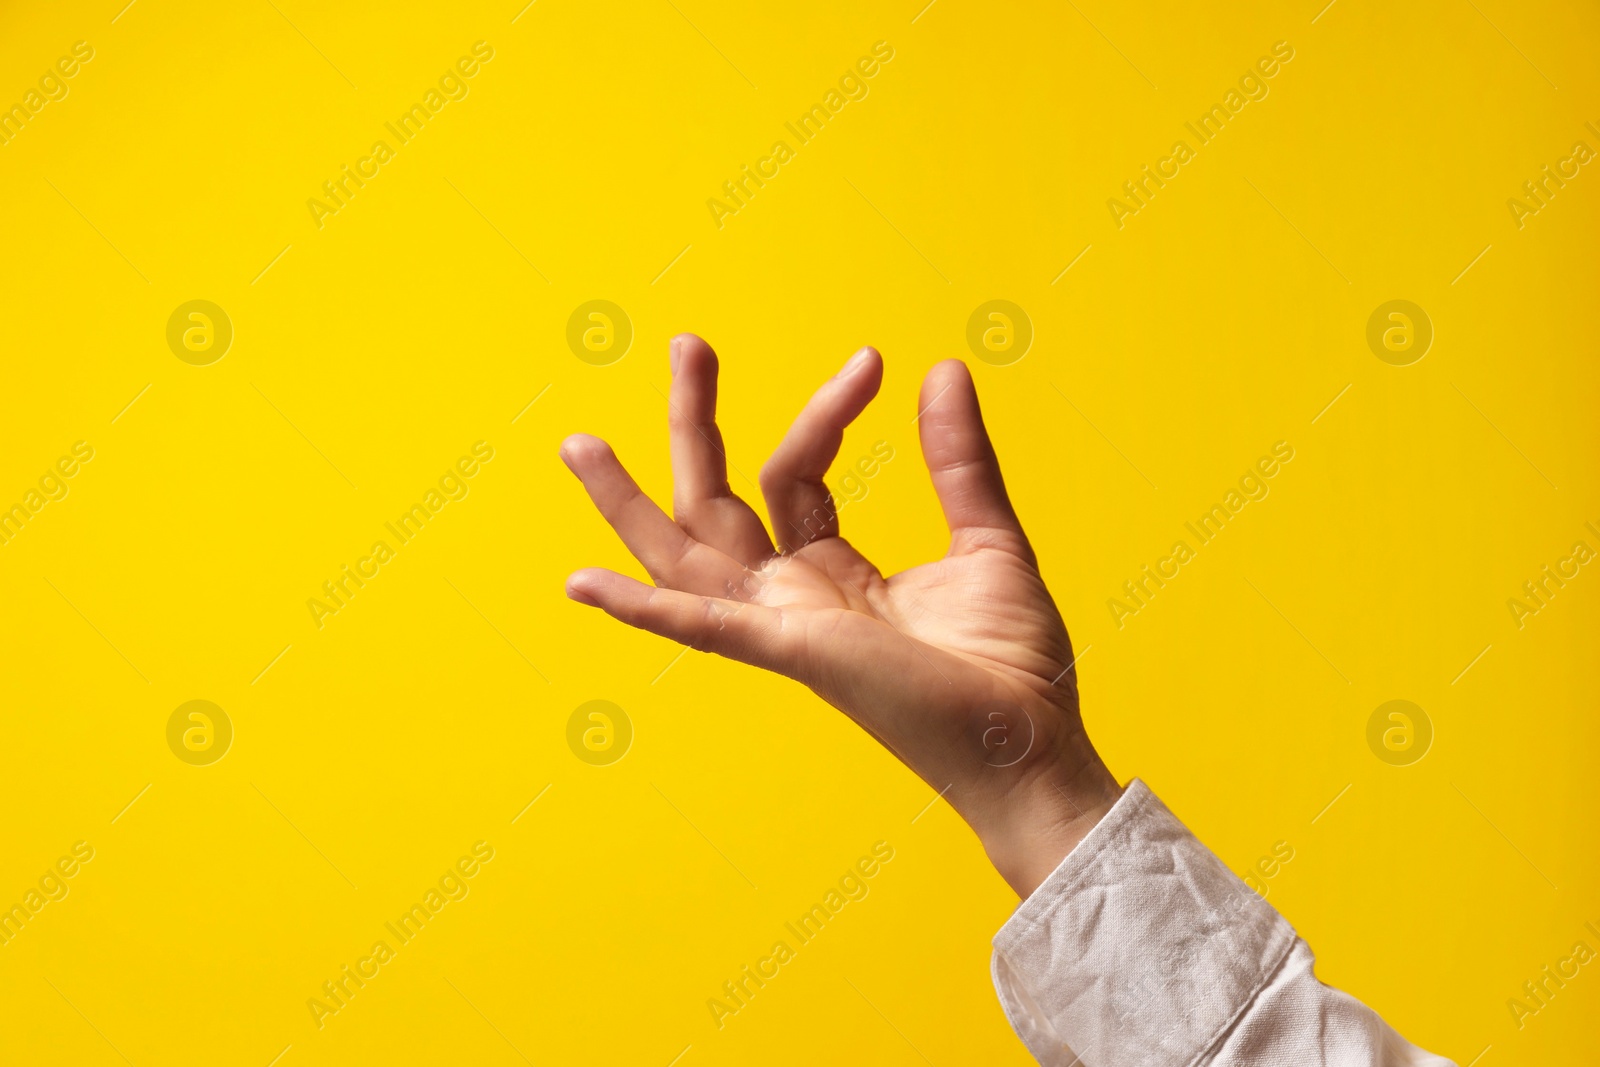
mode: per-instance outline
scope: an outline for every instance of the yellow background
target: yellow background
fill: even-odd
[[[664,502],[666,338],[693,328],[723,355],[723,425],[742,492],[813,387],[864,342],[886,354],[884,393],[846,437],[841,464],[888,440],[897,454],[843,516],[847,534],[890,572],[943,552],[945,538],[911,424],[920,375],[965,348],[967,316],[994,297],[1026,308],[1037,337],[1020,363],[972,363],[1012,490],[1079,648],[1087,725],[1119,777],[1142,776],[1238,872],[1286,841],[1296,850],[1268,891],[1319,953],[1319,975],[1367,1001],[1418,1044],[1483,1067],[1592,1063],[1600,985],[1593,963],[1519,1031],[1505,1003],[1600,921],[1594,653],[1600,581],[1591,564],[1519,631],[1505,603],[1598,523],[1595,257],[1600,177],[1592,163],[1519,231],[1505,202],[1600,123],[1594,8],[1550,2],[1167,5],[836,3],[771,10],[699,0],[336,5],[107,2],[9,5],[0,17],[0,103],[19,100],[79,39],[96,55],[1,153],[0,503],[11,504],[79,439],[97,454],[0,554],[4,719],[0,903],[12,903],[79,839],[97,854],[0,954],[0,1061],[152,1064],[519,1063],[1026,1063],[989,988],[988,940],[1016,903],[956,816],[866,736],[794,684],[638,634],[563,599],[562,577],[580,564],[636,569],[555,455],[567,432],[598,432]],[[705,1004],[879,839],[897,850],[870,888],[720,1031]],[[319,1031],[305,1005],[479,839],[497,850],[470,888]],[[1280,439],[1297,454],[1223,534],[1120,630],[1105,604]],[[428,528],[319,631],[305,605],[479,439],[497,454]],[[855,101],[720,230],[705,205],[881,39],[896,51]],[[1295,59],[1122,230],[1105,205],[1281,39]],[[321,230],[305,205],[480,39],[495,58]],[[592,768],[566,748],[567,716],[591,698],[626,708],[637,735],[622,762]],[[1437,336],[1420,363],[1386,366],[1364,342],[1368,314],[1395,297],[1426,308]],[[1437,735],[1420,763],[1392,768],[1366,748],[1367,716],[1397,697],[1424,707]],[[191,698],[224,707],[237,735],[220,763],[188,767],[166,747],[167,717]],[[567,349],[568,314],[596,297],[625,307],[637,336],[619,363],[593,367]],[[220,363],[190,367],[164,341],[172,309],[199,297],[227,309],[236,337]]]

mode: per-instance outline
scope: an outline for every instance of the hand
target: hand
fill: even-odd
[[[995,866],[1020,896],[1027,897],[1115,801],[1121,790],[1089,743],[1080,719],[1071,643],[1007,495],[967,367],[955,359],[938,364],[926,375],[918,403],[921,448],[952,536],[947,556],[888,578],[840,536],[836,510],[824,480],[848,426],[877,394],[884,369],[878,352],[865,347],[813,395],[761,472],[760,480],[777,545],[751,507],[731,492],[715,413],[718,359],[703,339],[684,333],[671,341],[670,433],[675,522],[644,494],[601,439],[577,434],[563,442],[561,456],[654,583],[654,587],[602,568],[581,569],[568,577],[567,594],[628,624],[797,679],[863,727],[952,804],[978,834]]]

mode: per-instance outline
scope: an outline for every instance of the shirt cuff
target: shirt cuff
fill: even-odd
[[[1096,1067],[1194,1064],[1232,1029],[1291,951],[1297,939],[1292,927],[1189,832],[1142,781],[1135,779],[1105,816],[1008,920],[994,939],[993,976],[1005,1013],[1025,1045],[1045,1067],[1067,1067],[1078,1062]]]

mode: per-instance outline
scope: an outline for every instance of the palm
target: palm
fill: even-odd
[[[636,626],[789,675],[848,713],[932,783],[953,779],[963,761],[992,761],[998,744],[1043,756],[1080,731],[1070,642],[1006,495],[966,369],[959,363],[943,363],[928,374],[919,422],[924,454],[953,535],[950,555],[887,578],[838,534],[837,514],[823,481],[847,427],[877,392],[883,370],[876,353],[866,349],[812,398],[762,472],[761,482],[777,544],[750,507],[731,493],[715,419],[717,359],[703,341],[686,334],[675,340],[671,416],[675,522],[643,494],[602,441],[579,436],[565,442],[562,455],[655,583],[654,588],[608,571],[582,570],[569,579],[569,594]],[[1026,721],[1026,734],[1010,737]]]
[[[1035,569],[1011,554],[987,548],[948,557],[884,578],[873,564],[840,537],[801,547],[774,575],[755,602],[771,606],[812,611],[842,608],[863,614],[917,642],[957,655],[972,665],[1051,685],[1071,655],[1065,629]]]

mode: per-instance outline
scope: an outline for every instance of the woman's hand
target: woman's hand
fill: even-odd
[[[824,481],[846,428],[875,396],[883,379],[880,355],[865,347],[814,394],[762,471],[760,481],[777,546],[753,509],[731,492],[715,413],[718,362],[708,344],[690,333],[671,341],[670,441],[674,481],[674,520],[644,494],[602,440],[579,434],[566,439],[560,453],[612,527],[654,580],[654,587],[602,568],[579,570],[568,578],[567,595],[639,628],[795,678],[856,721],[950,802],[978,834],[996,867],[1020,896],[1027,897],[1115,801],[1121,791],[1082,731],[1071,642],[1010,503],[965,364],[946,360],[928,373],[917,405],[923,454],[952,536],[947,556],[887,578],[839,535],[836,509]]]

